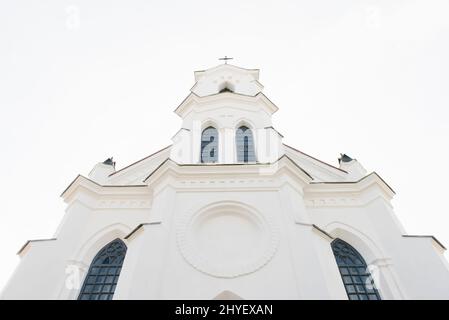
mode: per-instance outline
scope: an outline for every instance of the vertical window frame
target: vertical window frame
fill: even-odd
[[[113,240],[100,249],[92,260],[77,299],[80,300],[112,300],[114,295],[125,257],[126,257],[127,247],[125,243],[120,239],[118,238]]]
[[[237,163],[256,163],[257,161],[254,133],[250,126],[243,123],[240,123],[235,131],[235,140],[234,138],[235,145],[236,159],[235,157]],[[248,138],[248,145],[245,145],[245,138]],[[244,134],[247,130],[249,134]],[[245,151],[245,147],[247,147],[246,153]],[[243,127],[246,130],[242,130]]]
[[[338,267],[341,279],[349,300],[382,300],[382,299],[370,272],[368,269],[366,262],[361,254],[353,247],[348,243],[341,239],[337,238],[331,244],[331,248]],[[370,283],[370,286],[367,286],[367,278]]]
[[[207,163],[218,163],[220,158],[220,147],[219,142],[220,144],[220,138],[218,129],[213,125],[208,125],[201,131],[200,144],[200,163],[204,164]],[[203,154],[204,148],[205,148],[210,145],[211,143],[213,148],[214,153],[213,160],[211,161],[209,160],[213,158],[210,155],[204,158],[203,159]],[[209,141],[205,140],[205,135],[209,135],[213,137],[214,137],[213,142],[209,137]],[[212,135],[206,131],[211,131],[213,130],[214,131],[214,135]]]

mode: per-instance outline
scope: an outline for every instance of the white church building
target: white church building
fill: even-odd
[[[183,121],[171,145],[117,171],[112,159],[96,164],[87,177],[79,175],[61,195],[67,206],[64,217],[53,239],[28,240],[19,252],[20,263],[0,295],[0,299],[79,299],[83,300],[138,299],[344,299],[358,300],[415,299],[449,299],[449,267],[444,255],[445,247],[432,236],[408,235],[396,217],[391,204],[395,192],[376,172],[368,173],[358,161],[344,154],[340,157],[338,167],[328,164],[283,143],[283,137],[272,125],[272,115],[279,110],[264,94],[259,78],[259,70],[242,68],[225,63],[207,70],[194,72],[195,84],[175,112]]]

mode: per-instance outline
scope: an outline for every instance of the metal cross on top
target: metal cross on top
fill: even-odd
[[[226,56],[223,58],[219,58],[219,60],[223,60],[226,65],[228,60],[230,60],[234,59]]]

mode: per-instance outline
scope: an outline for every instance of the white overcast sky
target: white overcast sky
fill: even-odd
[[[0,201],[0,289],[4,286],[19,260],[15,253],[27,239],[51,238],[64,213],[65,206],[59,195],[78,173],[86,175],[97,162],[113,155],[119,169],[171,143],[170,139],[180,126],[181,120],[172,112],[187,95],[193,83],[193,71],[216,66],[219,57],[226,55],[234,57],[233,64],[249,68],[260,68],[264,92],[280,109],[273,119],[275,127],[285,136],[284,142],[336,166],[340,151],[356,158],[370,171],[377,171],[397,192],[394,203],[396,213],[409,234],[432,234],[449,247],[449,212],[447,203],[449,176],[449,0],[395,1],[326,0],[294,1],[233,0],[219,1],[92,1],[30,1],[0,1],[0,164],[1,168]]]

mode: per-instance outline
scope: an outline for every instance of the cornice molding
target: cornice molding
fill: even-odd
[[[357,181],[325,182],[312,182],[307,186],[305,191],[308,195],[309,200],[322,197],[337,198],[342,195],[353,194],[358,194],[373,187],[374,186],[379,188],[382,192],[386,199],[390,200],[394,197],[395,193],[393,189],[375,172],[373,172]]]
[[[177,115],[183,118],[188,114],[195,105],[204,105],[213,108],[213,102],[232,101],[230,102],[236,101],[242,103],[242,102],[246,103],[250,105],[254,105],[259,102],[261,102],[265,109],[267,113],[271,115],[277,111],[278,107],[269,99],[261,92],[260,92],[253,96],[229,92],[223,93],[214,94],[202,97],[192,92],[181,102],[181,103],[174,111]]]
[[[139,164],[140,164],[146,160],[148,160],[154,157],[170,148],[173,145],[171,144],[149,155],[122,168],[110,174],[109,177],[113,177],[127,171],[127,169],[130,169],[135,166]],[[183,129],[185,128],[181,128],[179,131]],[[187,130],[189,129],[184,129]]]
[[[69,202],[78,192],[83,191],[87,191],[99,196],[107,197],[120,195],[121,196],[125,195],[134,197],[134,199],[115,199],[105,200],[104,206],[106,206],[106,201],[114,201],[118,202],[123,201],[138,201],[138,196],[147,196],[150,192],[146,184],[138,185],[101,185],[96,182],[85,177],[79,174],[72,182],[63,192],[61,195],[65,202]]]
[[[420,238],[429,239],[443,251],[447,250],[446,249],[446,248],[435,236],[431,235],[402,235],[403,238]]]
[[[44,242],[51,241],[55,241],[58,239],[54,238],[49,238],[51,239],[39,239],[27,240],[23,246],[18,250],[17,255],[21,256],[22,257],[24,253],[25,253],[27,248],[28,248],[34,243]]]
[[[258,163],[250,164],[179,164],[168,158],[157,168],[144,179],[144,183],[155,188],[159,181],[168,175],[176,176],[176,185],[181,188],[185,187],[190,188],[194,185],[203,190],[213,187],[216,192],[219,188],[228,189],[231,184],[232,187],[239,186],[243,188],[250,188],[251,190],[265,188],[273,189],[273,177],[279,176],[287,171],[291,173],[290,177],[294,179],[302,187],[308,184],[312,181],[312,177],[287,156],[285,154],[274,163],[262,164]]]
[[[260,69],[252,69],[240,67],[229,63],[225,63],[227,64],[221,64],[211,68],[207,69],[194,71],[195,82],[196,81],[198,81],[200,77],[209,74],[213,73],[220,70],[221,69],[232,69],[237,72],[242,73],[248,73],[252,75],[257,82],[259,78]]]
[[[134,239],[140,232],[144,230],[145,226],[155,225],[159,225],[163,222],[159,221],[156,221],[152,222],[142,223],[135,227],[129,234],[124,237],[124,239],[128,241],[128,242]]]

